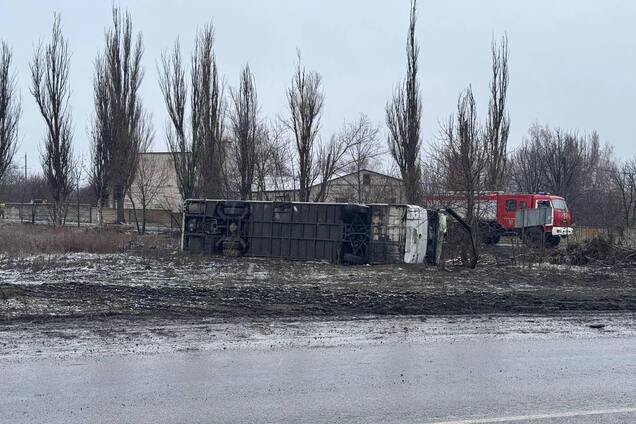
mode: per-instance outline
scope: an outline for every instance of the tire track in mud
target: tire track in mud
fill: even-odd
[[[36,306],[5,316],[5,322],[34,319],[39,320],[119,315],[124,316],[163,318],[212,317],[323,317],[332,316],[347,317],[367,315],[424,315],[516,313],[547,314],[577,311],[636,312],[636,298],[635,294],[611,293],[599,298],[596,292],[554,292],[534,291],[480,292],[465,290],[452,293],[433,293],[404,290],[399,291],[290,286],[227,286],[210,288],[177,286],[159,287],[72,283],[54,283],[20,287],[20,298],[23,304]],[[41,310],[36,305],[43,305]]]

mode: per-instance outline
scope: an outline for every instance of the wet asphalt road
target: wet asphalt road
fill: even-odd
[[[472,336],[413,341],[396,344],[359,345],[177,352],[151,355],[95,356],[86,358],[40,359],[0,363],[0,423],[271,423],[293,422],[314,423],[443,423],[465,424],[499,422],[544,423],[636,423],[636,337],[600,337],[564,338],[561,334],[540,338]]]

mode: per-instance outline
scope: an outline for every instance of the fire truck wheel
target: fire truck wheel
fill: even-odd
[[[522,237],[525,244],[532,248],[536,248],[541,247],[543,240],[543,231],[539,228],[529,228]]]
[[[498,234],[487,234],[482,237],[482,242],[485,244],[490,245],[494,245],[498,244],[501,238],[502,237]]]
[[[547,233],[545,242],[547,247],[553,248],[558,246],[560,242],[560,237],[552,235],[553,234],[548,234]]]
[[[494,245],[500,242],[501,236],[501,228],[498,224],[490,222],[479,223],[479,228],[481,236],[481,242],[487,245]]]

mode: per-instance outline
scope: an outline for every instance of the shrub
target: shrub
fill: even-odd
[[[44,226],[11,224],[0,226],[0,253],[9,256],[17,256],[38,254],[80,252],[97,253],[112,253],[125,251],[129,248],[135,238],[134,234],[109,229],[83,228],[55,228]]]

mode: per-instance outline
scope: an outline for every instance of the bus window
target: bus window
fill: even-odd
[[[516,200],[512,199],[508,199],[510,200],[506,200],[505,205],[505,210],[509,212],[511,212],[516,211],[517,207],[517,203]]]
[[[527,207],[527,202],[525,201],[520,201],[519,204],[519,209],[526,209]]]

